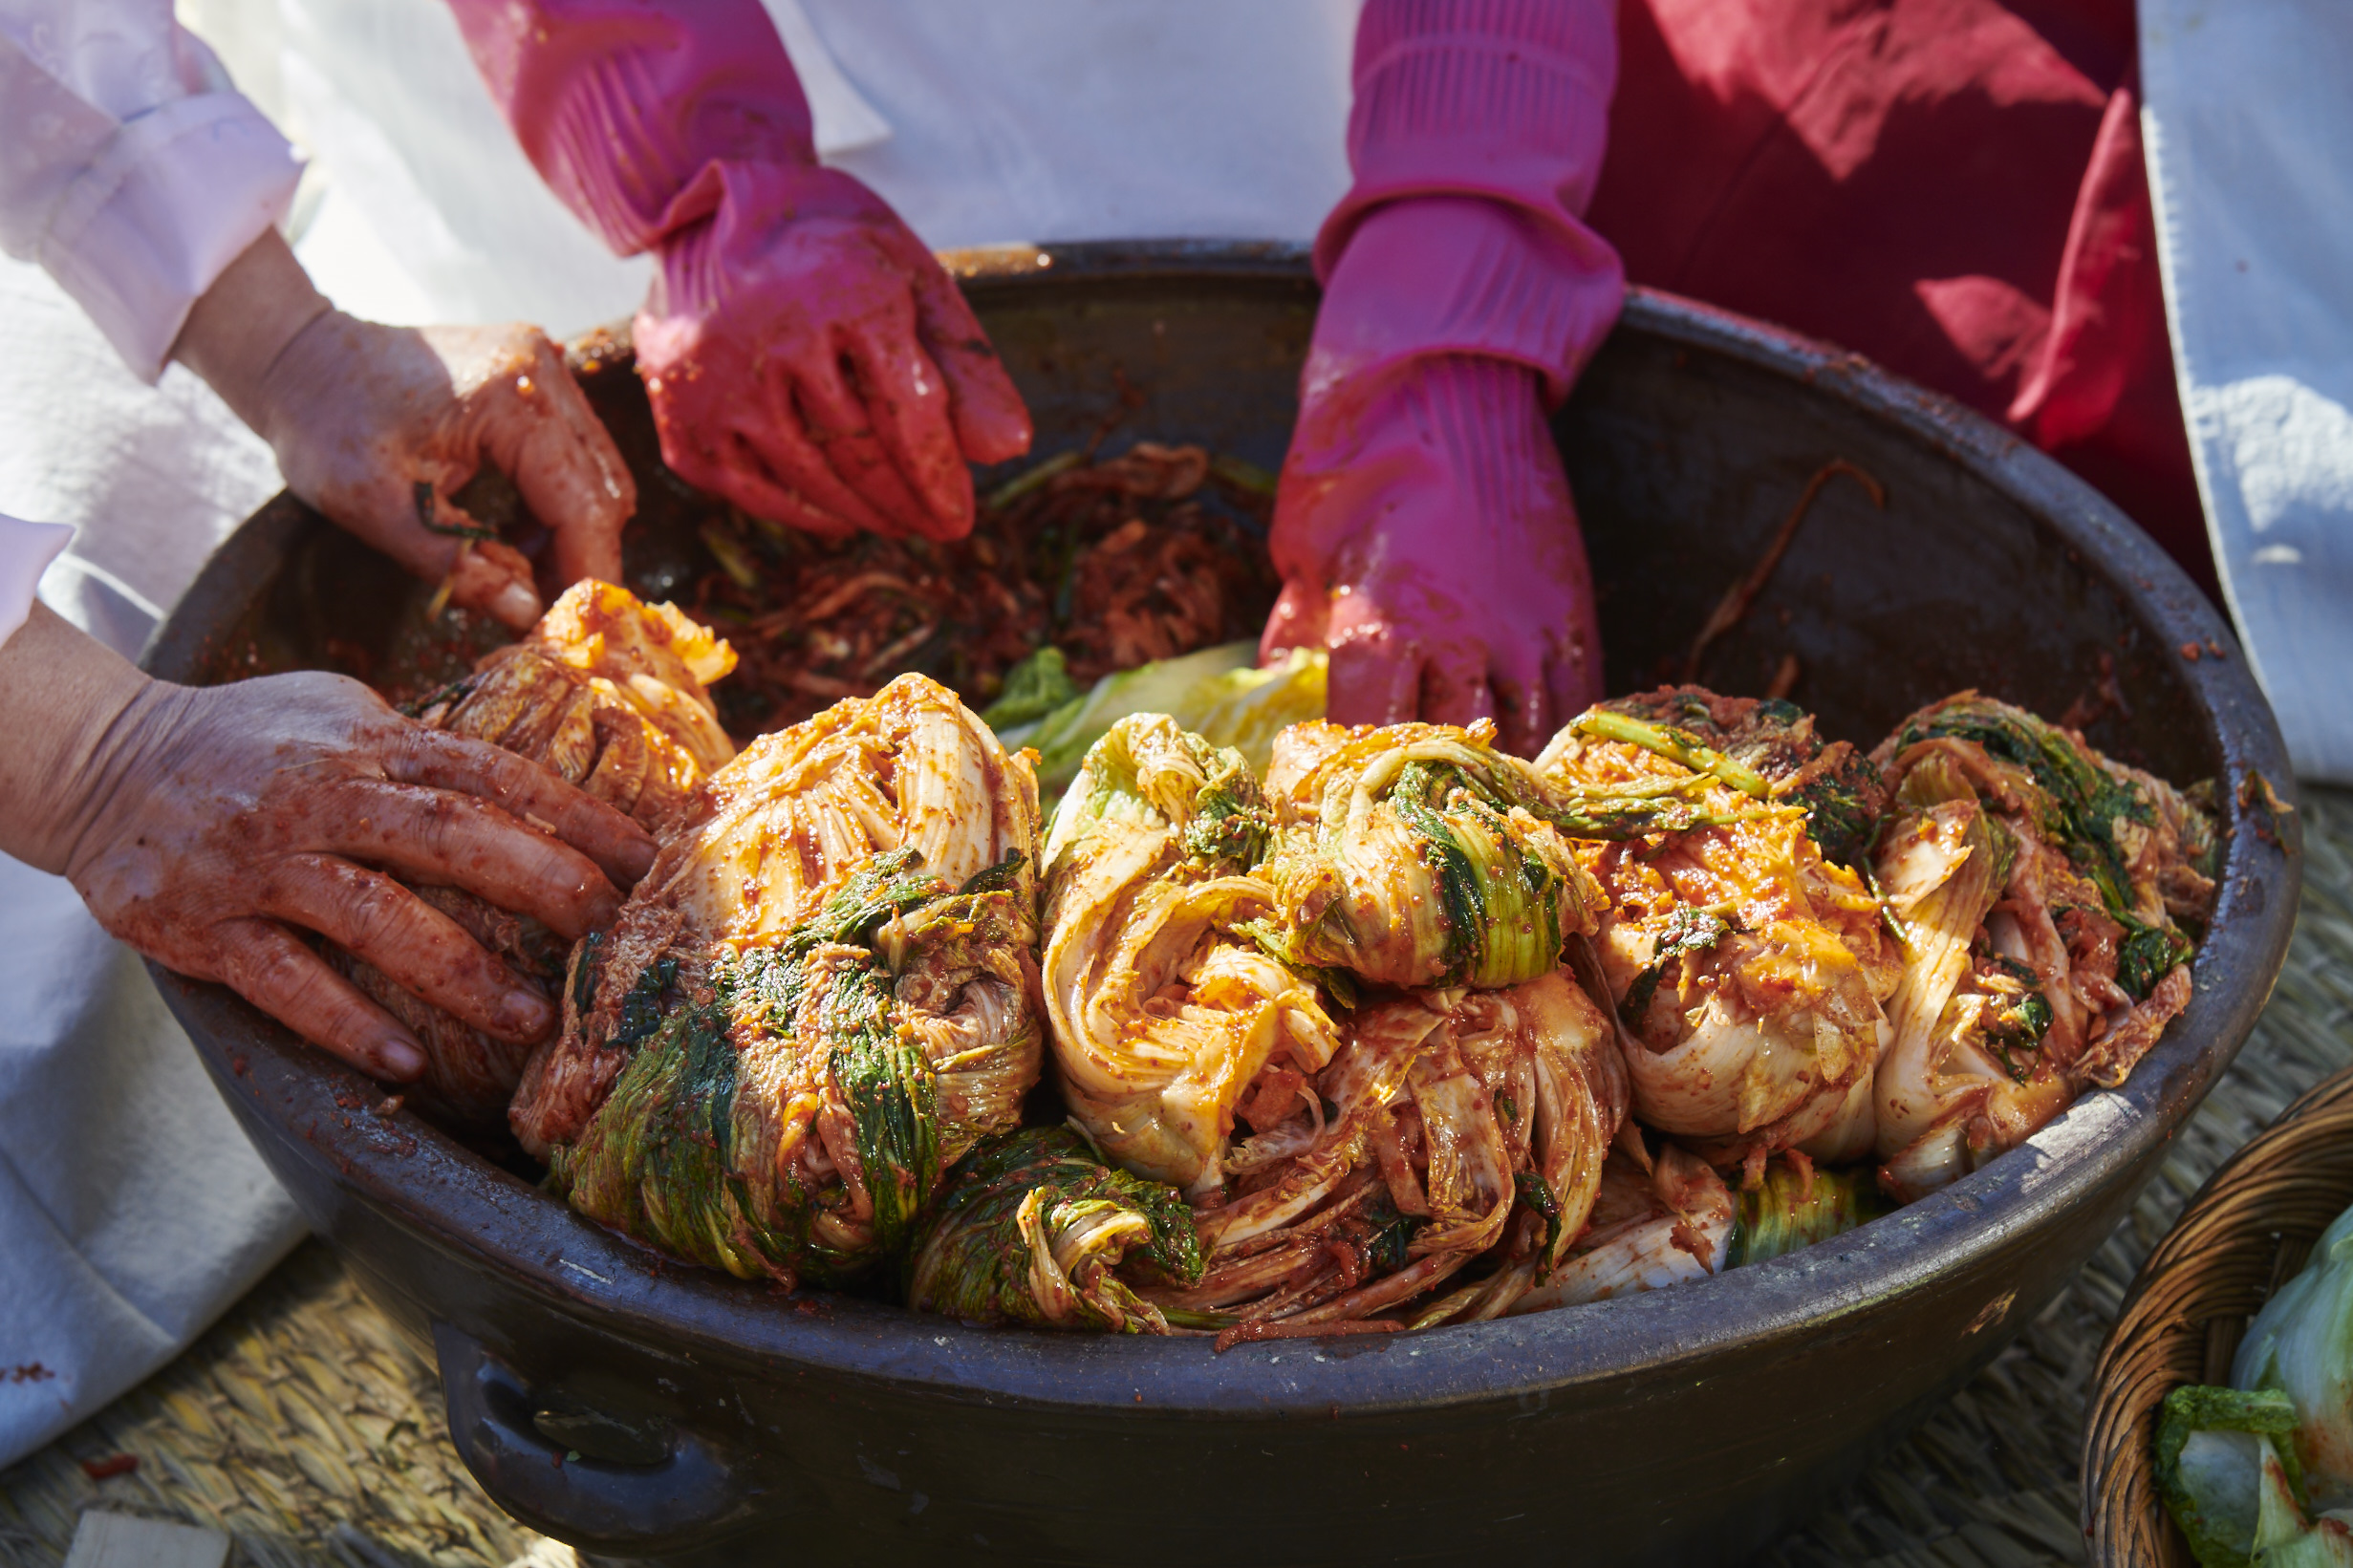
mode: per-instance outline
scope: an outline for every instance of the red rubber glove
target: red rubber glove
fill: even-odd
[[[976,514],[968,462],[999,462],[1029,449],[1028,413],[951,278],[883,201],[851,177],[816,164],[810,111],[778,35],[758,0],[451,0],[476,61],[529,156],[554,191],[620,254],[655,249],[658,274],[635,328],[639,369],[653,402],[665,461],[683,477],[762,516],[834,536],[857,529],[951,539],[968,532]]]
[[[1261,644],[1268,659],[1297,646],[1330,646],[1330,717],[1343,723],[1497,719],[1506,746],[1532,756],[1562,722],[1601,696],[1599,646],[1584,547],[1547,418],[1615,319],[1624,292],[1616,253],[1580,222],[1602,157],[1616,49],[1609,0],[1371,0],[1357,33],[1349,149],[1355,183],[1321,229],[1315,262],[1327,289],[1302,385],[1302,410],[1278,493],[1272,550],[1285,586]]]

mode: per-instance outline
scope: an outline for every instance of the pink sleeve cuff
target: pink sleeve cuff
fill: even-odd
[[[1598,177],[1617,64],[1611,0],[1372,0],[1363,15],[1356,43],[1349,146],[1354,183],[1319,232],[1315,254],[1319,274],[1328,276],[1365,213],[1386,201],[1423,195],[1479,195],[1525,210],[1543,226],[1572,222],[1586,210]]]
[[[0,515],[0,643],[11,637],[27,622],[42,573],[72,539],[75,530],[63,525],[30,523]]]
[[[1542,375],[1548,402],[1557,405],[1617,318],[1624,297],[1623,268],[1614,250],[1579,222],[1548,226],[1524,211],[1475,197],[1430,197],[1384,204],[1362,220],[1330,275],[1302,383],[1303,396],[1312,398],[1346,380],[1429,354],[1479,354],[1521,363]]]
[[[1608,111],[1615,76],[1614,17],[1610,0],[1370,0],[1358,31],[1349,143],[1354,184],[1321,228],[1314,256],[1327,292],[1302,389],[1308,397],[1411,358],[1453,353],[1501,358],[1536,369],[1556,404],[1616,318],[1623,297],[1623,269],[1615,250],[1583,223],[1606,148]]]
[[[248,101],[234,93],[205,93],[170,100],[125,122],[58,197],[37,247],[37,258],[101,330],[136,375],[156,381],[192,305],[246,248],[286,216],[301,171],[289,143]]]
[[[722,161],[815,164],[811,114],[775,27],[757,0],[450,0],[478,68],[529,159],[557,195],[619,254],[636,254],[716,210],[722,191],[707,168]]]

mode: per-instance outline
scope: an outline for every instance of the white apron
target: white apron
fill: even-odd
[[[768,0],[811,101],[820,154],[875,188],[933,247],[1121,237],[1222,237],[1307,241],[1347,185],[1348,62],[1360,0],[1191,0],[1183,6],[1113,4],[1101,0]],[[559,335],[631,314],[644,290],[649,262],[615,260],[538,183],[474,75],[454,22],[439,0],[286,0],[286,122],[328,167],[325,196],[301,249],[323,289],[355,312],[399,320],[535,320]]]
[[[1348,62],[1359,0],[1191,0],[1184,6],[1036,0],[769,0],[815,111],[820,152],[874,186],[933,247],[1116,237],[1237,237],[1306,241],[1344,188]],[[99,933],[67,885],[0,857],[0,995],[28,999],[0,1021],[0,1346],[43,1375],[0,1383],[0,1466],[32,1450],[160,1366],[266,1271],[300,1235],[298,1217],[250,1150],[131,956]],[[182,20],[205,34],[240,83],[315,160],[293,217],[297,250],[323,290],[353,312],[397,322],[535,320],[559,336],[633,313],[651,264],[615,259],[542,186],[491,105],[439,0],[181,0]],[[130,655],[219,539],[279,486],[269,451],[184,370],[145,388],[37,267],[0,262],[0,512],[76,526],[75,545],[42,578],[43,600]]]
[[[2353,7],[2342,0],[2139,0],[2144,127],[2173,351],[2201,497],[2226,597],[2302,777],[2353,784]]]

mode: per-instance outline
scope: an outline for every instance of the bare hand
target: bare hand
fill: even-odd
[[[146,684],[109,729],[104,752],[82,773],[97,793],[63,868],[103,926],[140,952],[185,975],[224,982],[291,1029],[375,1076],[403,1081],[421,1074],[426,1060],[414,1037],[326,964],[290,927],[323,934],[461,1020],[505,1042],[530,1042],[555,1023],[549,1001],[388,873],[462,888],[573,938],[613,919],[624,886],[651,865],[653,844],[629,819],[512,754],[431,730],[393,712],[370,689],[341,677],[303,672],[205,689]]]
[[[302,330],[271,369],[262,389],[270,411],[266,429],[291,490],[427,581],[450,580],[452,600],[522,630],[543,611],[529,563],[449,500],[486,462],[511,477],[533,514],[552,530],[556,572],[566,585],[585,577],[621,579],[620,531],[637,507],[634,481],[551,341],[529,326],[392,328],[330,311]]]
[[[542,612],[529,564],[449,501],[487,462],[512,479],[531,511],[552,531],[556,572],[566,586],[585,576],[620,580],[619,532],[636,508],[635,482],[547,336],[530,326],[397,328],[361,321],[336,311],[314,289],[282,238],[270,231],[237,258],[196,304],[172,351],[271,445],[289,487],[334,521],[428,581],[448,582],[454,601],[524,630]]]

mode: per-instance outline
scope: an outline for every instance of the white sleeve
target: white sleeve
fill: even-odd
[[[136,375],[155,381],[191,307],[236,257],[287,213],[300,171],[288,141],[231,84],[210,51],[173,20],[170,0],[0,0],[0,250],[42,265],[100,328]]]
[[[27,621],[42,573],[72,538],[75,530],[63,525],[24,522],[0,514],[0,643],[4,643]]]

